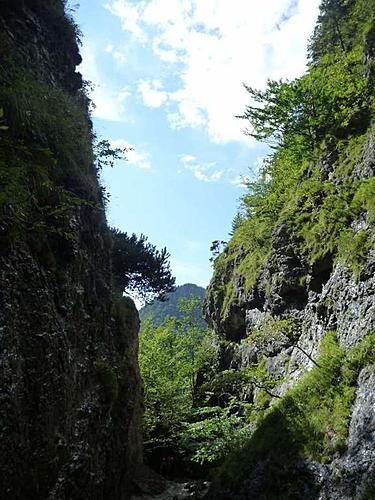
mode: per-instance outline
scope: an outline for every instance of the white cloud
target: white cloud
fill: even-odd
[[[146,152],[141,150],[137,147],[130,143],[124,139],[113,139],[109,141],[113,147],[127,150],[126,155],[127,163],[141,169],[148,170],[152,168],[151,162],[151,158],[150,154]]]
[[[131,94],[131,93],[126,87],[120,91],[117,95],[117,101],[121,103],[125,101]]]
[[[132,5],[131,2],[119,0],[115,0],[105,5],[106,8],[113,14],[117,16],[121,19],[121,23],[124,30],[129,32],[137,39],[144,42],[148,39],[144,32],[141,28],[139,24],[141,12],[142,7],[144,6],[144,2],[140,2],[137,0],[137,5]]]
[[[102,72],[98,64],[93,46],[85,39],[81,50],[83,62],[79,69],[85,78],[93,83],[94,87],[92,93],[92,98],[95,105],[93,112],[94,117],[112,121],[125,121],[125,101],[131,94],[129,90],[125,88],[120,91],[115,90],[108,85],[103,77]],[[107,46],[106,51],[111,51],[114,49]]]
[[[193,155],[187,154],[181,156],[181,159],[183,163],[187,163],[194,162],[196,159]]]
[[[120,66],[126,62],[126,54],[123,52],[116,50],[112,44],[107,44],[106,49],[105,47],[105,52],[112,55],[113,58],[119,66]]]
[[[233,178],[229,181],[230,183],[231,184],[237,187],[243,188],[246,187],[246,184],[249,179],[247,176],[241,175],[237,175],[237,176]]]
[[[227,0],[112,0],[106,7],[120,19],[124,30],[131,33],[133,37],[143,43],[147,40],[156,57],[178,70],[178,90],[166,89],[162,91],[151,86],[148,90],[157,92],[144,99],[146,105],[165,105],[169,121],[173,128],[192,127],[205,127],[212,141],[218,143],[233,141],[252,141],[242,133],[245,124],[233,116],[242,113],[249,100],[242,82],[258,87],[263,86],[267,78],[294,78],[304,72],[306,61],[306,44],[315,24],[320,0],[238,0],[234,3]],[[169,74],[176,84],[175,72]]]
[[[207,182],[214,182],[219,180],[222,176],[224,172],[216,168],[216,162],[212,162],[206,163],[198,162],[196,158],[191,155],[187,154],[180,157],[182,165],[185,169],[191,171],[196,179],[200,181]]]
[[[158,80],[149,81],[141,80],[138,84],[138,91],[141,93],[143,101],[146,106],[151,107],[157,108],[161,106],[167,100],[168,96],[167,92],[163,91],[161,82]]]
[[[157,38],[156,37],[153,41],[153,50],[158,57],[164,62],[169,63],[177,63],[178,61],[178,55],[176,51],[172,49],[167,49],[162,46]]]

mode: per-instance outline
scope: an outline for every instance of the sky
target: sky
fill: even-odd
[[[206,287],[211,277],[210,246],[213,240],[227,240],[240,198],[245,192],[242,179],[255,175],[268,151],[266,146],[256,142],[244,133],[247,123],[236,117],[244,112],[250,97],[242,84],[264,89],[267,79],[296,78],[305,72],[307,42],[312,33],[318,13],[320,0],[81,0],[78,6],[74,1],[69,4],[73,15],[83,34],[81,52],[83,63],[77,68],[94,86],[91,96],[96,106],[93,112],[94,127],[99,138],[109,140],[114,146],[132,148],[125,161],[118,161],[113,168],[103,168],[101,181],[111,195],[106,214],[109,224],[125,232],[147,235],[150,242],[161,248],[166,246],[171,256],[171,266],[178,285],[189,282]]]

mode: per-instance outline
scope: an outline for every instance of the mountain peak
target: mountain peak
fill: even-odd
[[[182,314],[179,308],[179,302],[181,299],[192,298],[199,298],[200,303],[198,305],[196,313],[201,321],[203,327],[206,327],[206,324],[202,317],[202,313],[203,301],[206,293],[206,289],[193,283],[185,283],[185,284],[177,286],[175,291],[167,294],[165,301],[156,300],[140,309],[139,314],[141,320],[145,320],[146,318],[151,316],[155,324],[161,325],[167,317],[172,316],[178,318],[182,317]]]

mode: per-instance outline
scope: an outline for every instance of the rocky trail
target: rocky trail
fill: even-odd
[[[165,490],[163,492],[156,494],[151,493],[147,494],[133,496],[131,500],[182,500],[186,499],[197,500],[202,499],[207,492],[210,484],[206,481],[191,481],[183,482],[167,481]]]

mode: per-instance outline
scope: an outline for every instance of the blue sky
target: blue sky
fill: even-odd
[[[105,168],[101,179],[111,196],[106,215],[110,224],[124,231],[146,234],[152,243],[170,250],[172,269],[179,285],[189,281],[206,287],[212,274],[209,248],[213,239],[226,240],[242,193],[241,178],[255,172],[267,150],[264,145],[256,143],[243,134],[246,123],[234,117],[242,113],[249,99],[242,82],[257,87],[263,87],[267,78],[293,78],[303,73],[306,63],[306,44],[315,24],[319,0],[82,0],[73,14],[83,34],[82,65],[78,68],[95,87],[91,95],[96,106],[93,112],[94,126],[99,136],[120,147],[133,146],[127,162],[119,161],[113,169]]]

